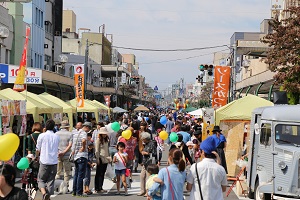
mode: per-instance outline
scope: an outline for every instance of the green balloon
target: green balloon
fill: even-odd
[[[118,132],[120,129],[120,124],[117,122],[113,122],[111,125],[111,129],[116,132]]]
[[[27,158],[26,157],[22,157],[24,158],[21,158],[19,162],[17,164],[17,168],[23,170],[28,168],[29,166],[29,162]]]
[[[170,141],[174,143],[177,142],[178,138],[178,137],[177,133],[173,132],[170,134]]]

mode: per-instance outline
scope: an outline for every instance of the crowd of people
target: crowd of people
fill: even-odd
[[[124,189],[124,195],[128,195],[128,189],[132,180],[132,173],[137,171],[138,167],[141,166],[140,177],[140,192],[137,196],[143,196],[149,199],[183,199],[184,186],[186,183],[186,190],[191,192],[190,199],[210,199],[214,200],[223,199],[223,193],[226,189],[227,181],[226,175],[227,169],[225,155],[223,150],[226,146],[226,140],[219,126],[215,126],[209,137],[202,141],[202,119],[171,112],[161,112],[155,111],[148,113],[133,113],[120,115],[113,121],[120,123],[120,131],[114,131],[109,127],[112,121],[101,121],[97,122],[90,120],[79,122],[71,128],[67,120],[61,121],[47,120],[44,126],[36,121],[32,127],[32,134],[28,136],[28,158],[39,163],[36,175],[36,183],[34,187],[38,187],[43,195],[43,200],[48,200],[54,192],[54,183],[56,179],[63,179],[66,189],[73,172],[73,191],[64,191],[78,197],[87,197],[88,195],[106,193],[103,187],[106,171],[113,168],[115,175],[111,180],[117,184],[117,195],[121,194],[121,185]],[[168,139],[164,141],[159,137],[159,133],[164,130],[169,134],[177,133],[178,138],[175,143]],[[168,159],[168,167],[159,169],[161,165],[162,152],[169,150]],[[6,189],[2,189],[2,176],[0,176],[0,199],[9,194]],[[95,167],[94,192],[90,190],[91,172]],[[17,191],[14,186],[14,182],[8,182],[4,172],[4,178],[11,191]],[[122,131],[131,131],[131,136],[125,139],[122,135]],[[169,119],[165,125],[160,122],[160,116],[165,116]],[[72,172],[72,165],[75,170]]]

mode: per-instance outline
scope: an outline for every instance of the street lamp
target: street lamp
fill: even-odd
[[[5,27],[1,26],[0,29],[0,63],[2,59],[1,55],[2,51],[1,53],[1,47],[4,46],[5,46],[4,43],[4,39],[8,37],[9,35],[9,30]]]

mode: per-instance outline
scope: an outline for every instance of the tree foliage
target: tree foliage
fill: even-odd
[[[200,96],[201,100],[209,101],[211,99],[211,95],[213,87],[213,82],[209,82],[207,83],[201,88],[201,92]]]
[[[270,25],[273,31],[262,39],[262,43],[267,43],[271,48],[268,52],[264,62],[269,65],[269,69],[273,72],[277,72],[274,77],[276,84],[282,85],[284,89],[294,97],[296,102],[299,100],[300,88],[300,7],[292,7],[284,11],[287,17],[288,15],[289,17],[280,21],[278,19],[274,19],[270,21]]]

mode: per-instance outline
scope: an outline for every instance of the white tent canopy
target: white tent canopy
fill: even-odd
[[[115,107],[114,109],[113,107],[113,113],[121,113],[128,112],[128,111],[119,107]]]
[[[199,109],[188,113],[189,114],[197,117],[202,116],[203,116],[203,112],[202,108]]]

